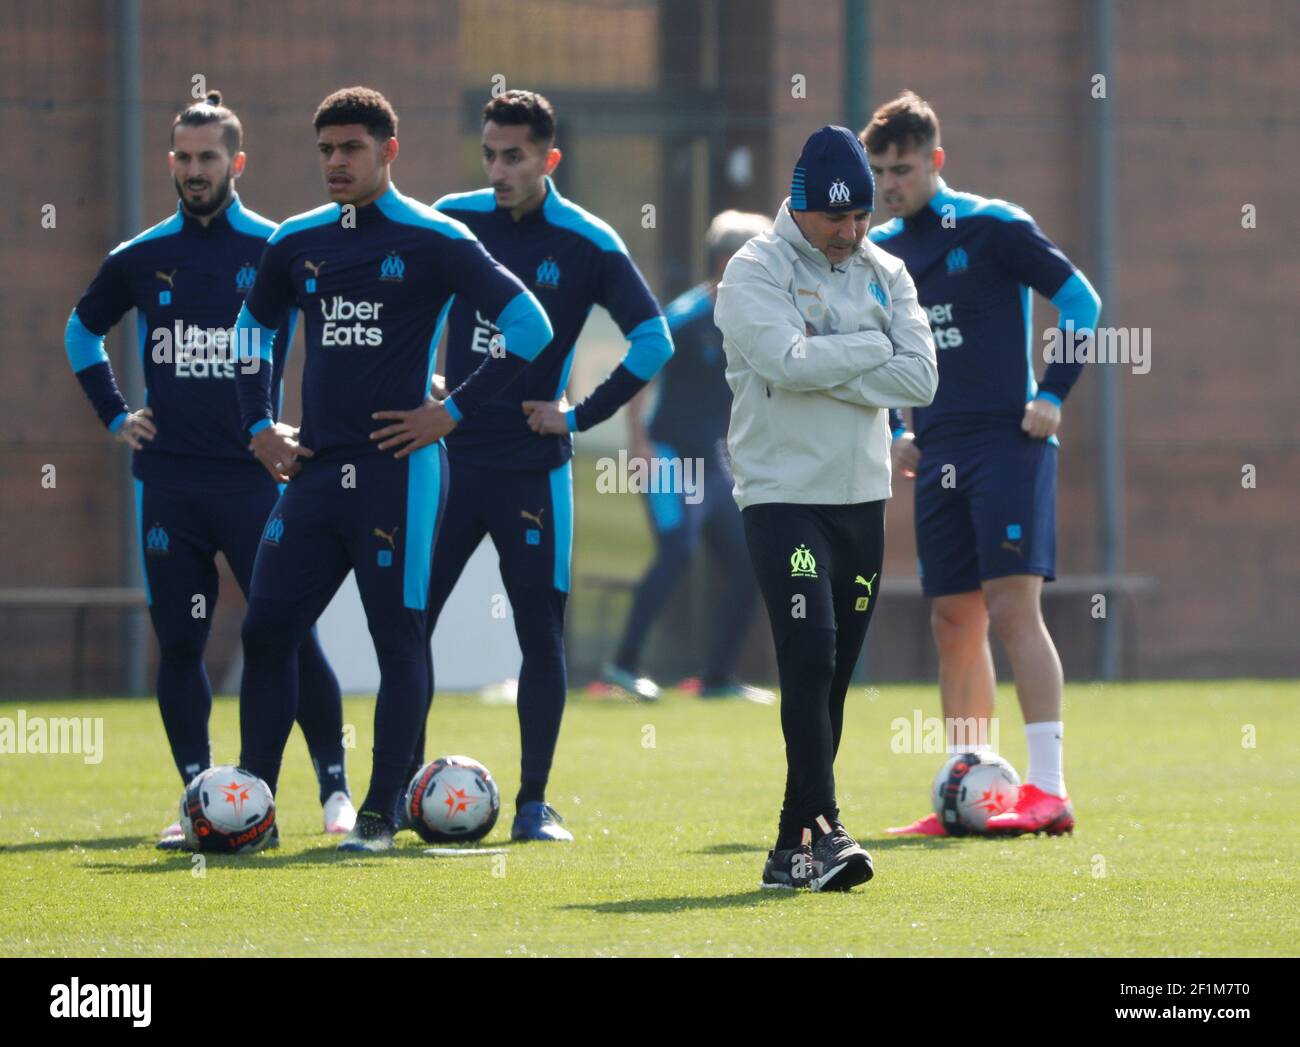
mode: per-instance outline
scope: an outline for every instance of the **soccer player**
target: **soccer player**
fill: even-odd
[[[513,275],[496,263],[468,228],[397,192],[390,169],[398,155],[397,116],[382,94],[360,86],[334,92],[321,103],[314,116],[320,165],[331,203],[286,221],[271,235],[237,325],[259,335],[264,366],[238,375],[243,427],[258,458],[275,477],[291,481],[262,535],[244,627],[245,671],[241,693],[241,764],[275,789],[297,698],[291,671],[292,651],[353,569],[381,673],[370,785],[354,828],[339,849],[371,852],[391,849],[400,799],[430,688],[425,624],[431,561],[446,488],[445,448],[439,441],[463,419],[466,423],[551,340],[551,327],[538,302]],[[431,444],[386,454],[372,437],[379,409],[409,410],[426,401],[431,387],[438,328],[454,295],[492,322],[501,335],[446,399],[430,404]],[[269,376],[277,354],[275,328],[299,307],[307,320],[301,433],[274,421]]]
[[[486,103],[482,115],[482,155],[489,188],[442,197],[433,206],[469,227],[498,261],[531,287],[554,325],[555,337],[519,380],[446,438],[453,478],[435,562],[428,623],[429,635],[465,564],[487,533],[495,544],[523,658],[517,696],[521,738],[521,781],[511,833],[514,840],[572,841],[544,796],[562,720],[567,684],[563,632],[573,539],[572,435],[604,421],[648,383],[673,352],[665,317],[614,229],[559,194],[550,177],[563,156],[555,144],[555,111],[543,95],[512,89]],[[604,305],[631,344],[621,363],[581,404],[571,407],[564,398],[576,340],[593,305]],[[445,369],[448,386],[474,372],[489,349],[500,325],[471,298],[457,297],[450,314]],[[379,431],[385,448],[398,439],[422,447],[438,408],[431,402],[415,413],[385,415],[399,420]],[[411,771],[414,775],[424,748],[422,737]]]
[[[934,343],[905,266],[864,239],[875,195],[866,155],[852,131],[827,125],[810,136],[794,169],[789,195],[777,216],[772,233],[751,239],[729,262],[718,290],[715,318],[724,336],[728,381],[734,393],[728,441],[749,551],[770,618],[777,658],[788,775],[777,837],[763,870],[761,886],[844,891],[872,877],[871,857],[841,825],[832,769],[841,737],[846,694],[881,588],[885,500],[891,495],[887,407],[929,404],[937,382]]]
[[[656,557],[637,586],[618,652],[602,674],[606,681],[643,700],[657,700],[660,690],[653,680],[637,674],[642,648],[656,618],[704,537],[711,553],[711,572],[717,577],[714,637],[698,695],[704,699],[739,697],[769,705],[774,697],[769,691],[736,682],[732,673],[757,602],[757,588],[748,560],[740,513],[730,493],[734,482],[723,447],[733,398],[725,377],[722,336],[713,319],[717,284],[730,257],[753,237],[771,230],[771,221],[764,216],[731,210],[715,215],[706,235],[712,278],[679,296],[665,309],[675,351],[659,378],[656,404],[647,428],[640,415],[648,389],[634,397],[627,408],[632,458],[671,464],[674,471],[691,459],[703,464],[698,473],[698,498],[689,498],[679,489],[648,492],[646,502],[657,546]]]
[[[119,441],[131,447],[147,601],[160,652],[156,695],[176,766],[185,784],[210,765],[208,725],[212,694],[202,658],[219,589],[215,553],[223,552],[242,591],[248,594],[259,537],[280,492],[250,452],[239,423],[232,328],[273,224],[244,207],[233,185],[245,169],[241,123],[215,90],[174,117],[169,167],[180,202],[174,215],[112,250],[69,318],[64,339],[69,363],[102,422]],[[344,770],[341,697],[337,681],[312,631],[306,631],[289,667],[304,695],[297,712],[318,776],[326,833],[347,833],[355,821]],[[119,392],[103,342],[107,333],[132,306],[138,308],[139,345],[145,376],[148,405],[132,410]],[[158,847],[175,849],[183,844],[179,822],[165,829]],[[264,375],[269,388],[280,389],[284,358]],[[279,333],[286,348],[293,335],[291,323]]]
[[[1075,820],[1062,773],[1062,668],[1041,614],[1041,585],[1055,576],[1055,503],[1060,407],[1083,368],[1078,363],[1050,363],[1040,384],[1035,381],[1030,290],[1039,291],[1058,308],[1061,327],[1081,335],[1094,331],[1101,303],[1087,279],[1039,229],[1029,214],[1013,204],[950,189],[939,175],[945,164],[938,119],[929,104],[910,91],[880,107],[861,136],[892,220],[870,231],[871,240],[906,263],[934,329],[941,382],[932,406],[913,409],[914,434],[905,430],[900,411],[893,417],[895,466],[915,479],[915,526],[923,589],[932,602],[932,628],[939,651],[941,700],[947,723],[988,725],[994,708],[995,677],[988,637],[990,625],[1009,656],[1024,720],[1029,754],[1027,776],[1014,809],[989,818],[990,833],[1070,832]],[[932,813],[892,834],[946,835],[944,824]],[[977,749],[979,745],[952,736],[949,751]]]

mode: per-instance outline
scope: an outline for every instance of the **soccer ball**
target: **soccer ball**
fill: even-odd
[[[245,770],[231,766],[219,766],[207,769],[195,777],[184,790],[180,803],[180,822],[187,845],[191,850],[217,853],[244,854],[259,851],[268,843],[275,820],[274,800],[268,785],[261,779]]]
[[[933,810],[950,836],[985,833],[989,817],[1010,810],[1017,799],[1020,782],[1018,774],[1009,762],[994,753],[959,753],[950,757],[937,774],[932,787]]]
[[[500,814],[500,794],[496,783],[485,766],[468,756],[452,755],[437,759],[425,765],[413,778],[407,790],[405,807],[412,829],[427,842],[455,842],[480,840],[491,831]]]

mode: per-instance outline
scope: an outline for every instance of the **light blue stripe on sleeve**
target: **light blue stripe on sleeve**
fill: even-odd
[[[642,322],[627,336],[631,344],[621,364],[641,381],[650,381],[673,354],[673,345],[667,322],[663,316],[659,315]]]
[[[1060,311],[1059,325],[1064,328],[1067,322],[1073,322],[1073,330],[1077,333],[1089,333],[1094,331],[1100,313],[1101,301],[1097,293],[1088,280],[1080,271],[1076,270],[1065,282],[1051,299],[1052,304]]]
[[[98,364],[110,362],[104,347],[104,336],[94,334],[83,324],[74,308],[65,327],[65,350],[74,374]]]
[[[262,324],[254,318],[245,303],[241,308],[237,318],[235,336],[241,362],[251,361],[253,357],[252,348],[256,347],[258,357],[269,365],[274,361],[274,345],[276,330]]]
[[[573,498],[572,459],[563,465],[550,471],[550,483],[553,517],[555,521],[554,540],[554,587],[565,593],[569,592],[573,536]]]
[[[405,607],[416,610],[425,610],[427,605],[438,508],[441,500],[441,488],[444,481],[441,456],[442,444],[434,443],[412,453],[408,459],[406,537],[403,552],[403,602]]]
[[[495,322],[505,338],[506,351],[531,362],[552,339],[553,331],[550,321],[540,303],[532,293],[526,290],[516,295],[502,310]]]

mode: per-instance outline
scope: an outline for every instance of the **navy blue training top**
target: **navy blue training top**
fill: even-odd
[[[280,324],[286,311],[302,308],[306,335],[301,443],[315,452],[380,453],[368,435],[385,424],[370,417],[377,410],[407,410],[422,404],[430,388],[439,331],[454,296],[491,319],[501,333],[492,351],[482,354],[475,369],[461,377],[445,404],[462,426],[468,424],[497,392],[518,375],[551,338],[551,327],[535,297],[460,223],[391,188],[367,206],[347,209],[332,203],[286,220],[270,237],[238,326],[261,334],[259,356],[272,363],[277,356],[271,326]],[[238,375],[237,383],[245,431],[252,434],[271,423],[269,367]]]
[[[1041,386],[1035,381],[1034,350],[1044,342],[1033,329],[1031,288],[1046,296],[1060,311],[1060,325],[1072,322],[1076,335],[1094,330],[1101,302],[1086,278],[1042,232],[1028,213],[1011,203],[951,190],[940,178],[938,190],[927,206],[905,219],[896,218],[869,231],[871,241],[903,260],[917,287],[920,304],[927,312],[937,351],[939,386],[932,405],[913,409],[913,425],[919,444],[994,429],[1019,431],[1027,401],[1038,396],[1060,405],[1081,373],[1082,363],[1053,362],[1047,366]],[[900,411],[892,412],[891,427],[897,433],[902,427]]]
[[[151,408],[158,435],[133,455],[133,473],[138,479],[193,486],[265,476],[265,471],[248,449],[248,439],[242,430],[234,380],[239,363],[234,336],[235,319],[253,282],[257,263],[275,224],[245,208],[235,193],[227,206],[205,226],[178,206],[174,215],[113,249],[68,319],[64,345],[73,370],[103,424],[116,433],[130,409],[117,387],[103,338],[132,306],[138,309],[137,335],[146,388],[146,405]],[[284,362],[283,353],[267,376],[277,412]],[[280,345],[292,342],[293,322],[290,316],[276,336]]]
[[[441,197],[433,206],[471,229],[493,256],[534,292],[551,321],[555,337],[519,379],[485,405],[479,415],[457,427],[446,440],[454,460],[511,470],[551,469],[565,463],[572,455],[572,437],[532,433],[520,405],[524,400],[559,400],[568,383],[576,341],[594,304],[606,308],[631,344],[622,361],[592,393],[568,413],[569,432],[583,431],[606,419],[650,381],[672,353],[672,343],[663,314],[618,234],[606,223],[561,196],[548,176],[544,203],[515,222],[507,208],[498,208],[492,188]],[[458,297],[451,309],[445,368],[448,386],[460,381],[480,364],[496,329],[490,316],[470,299]]]

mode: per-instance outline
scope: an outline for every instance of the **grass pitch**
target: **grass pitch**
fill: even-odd
[[[574,845],[510,845],[508,833],[517,779],[516,711],[440,694],[430,714],[430,755],[467,752],[491,767],[503,790],[502,820],[482,846],[503,845],[506,854],[433,859],[409,832],[393,854],[362,859],[340,854],[321,832],[314,779],[298,730],[290,744],[278,799],[282,849],[246,858],[195,858],[155,851],[156,832],[174,817],[180,790],[153,702],[128,700],[0,704],[0,717],[98,716],[104,719],[104,759],[90,766],[78,755],[0,754],[0,955],[854,955],[1295,955],[1300,926],[1296,904],[1300,845],[1293,827],[1300,764],[1295,685],[1290,682],[1203,682],[1067,687],[1066,772],[1079,823],[1074,837],[900,841],[881,832],[927,811],[929,783],[943,756],[891,752],[892,722],[937,713],[936,691],[927,687],[854,687],[836,776],[844,821],[874,855],[877,878],[847,895],[759,891],[761,866],[774,832],[784,767],[777,709],[741,703],[708,704],[671,692],[656,706],[570,700],[549,797],[578,839]],[[348,699],[345,720],[356,726],[357,746],[349,755],[354,796],[366,791],[373,700]],[[237,752],[237,702],[217,700],[212,723],[215,759],[232,762]],[[1014,695],[1003,689],[1001,750],[1023,773],[1026,751]]]

